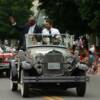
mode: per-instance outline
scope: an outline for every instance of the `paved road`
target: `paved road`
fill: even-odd
[[[100,76],[91,76],[90,81],[87,85],[87,91],[85,97],[81,98],[76,96],[76,94],[75,89],[68,89],[67,92],[57,91],[43,91],[35,90],[32,94],[30,98],[22,98],[20,95],[20,91],[16,92],[11,92],[10,90],[9,79],[5,78],[0,78],[0,100],[100,100]]]

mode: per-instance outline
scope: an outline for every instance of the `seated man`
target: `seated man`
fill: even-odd
[[[45,28],[42,30],[43,42],[45,45],[45,41],[43,40],[48,40],[48,44],[50,41],[50,43],[54,43],[55,45],[56,41],[58,45],[58,41],[60,38],[60,33],[58,29],[54,28],[53,29],[53,24],[52,20],[48,19],[47,19],[44,24]],[[58,40],[58,38],[59,38],[59,39]]]

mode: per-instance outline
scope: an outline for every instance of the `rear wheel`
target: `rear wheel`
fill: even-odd
[[[10,80],[10,84],[12,92],[13,91],[17,91],[18,88],[18,84],[13,82],[14,81]]]
[[[24,97],[28,97],[29,95],[29,89],[28,84],[27,84],[23,82],[23,78],[25,74],[25,71],[23,70],[21,70],[21,77],[20,81],[21,85],[21,96]]]

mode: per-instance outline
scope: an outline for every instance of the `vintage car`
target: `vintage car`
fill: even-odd
[[[43,89],[54,89],[65,90],[68,88],[76,88],[77,95],[79,96],[83,96],[85,95],[86,87],[86,82],[88,79],[88,77],[86,75],[87,65],[85,64],[81,64],[78,58],[71,53],[66,47],[65,39],[66,37],[62,35],[56,36],[57,37],[41,36],[41,40],[42,41],[37,41],[37,37],[39,38],[40,36],[32,35],[26,35],[26,49],[25,51],[21,50],[19,50],[16,60],[12,60],[11,65],[10,78],[11,90],[13,91],[17,91],[18,87],[18,83],[19,84],[21,92],[22,97],[28,97],[30,93],[30,88],[32,89],[36,88]]]
[[[3,52],[1,53],[0,54],[0,75],[3,75],[3,72],[6,72],[6,76],[9,77],[10,75],[10,61],[14,56],[14,54],[10,52],[11,53]]]

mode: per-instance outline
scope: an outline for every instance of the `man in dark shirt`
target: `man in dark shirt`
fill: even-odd
[[[24,25],[21,26],[17,24],[13,16],[11,16],[10,19],[10,21],[12,25],[13,26],[18,30],[22,32],[19,39],[19,47],[17,48],[22,49],[20,48],[24,46],[25,48],[25,34],[34,34],[36,37],[37,41],[41,41],[41,38],[40,33],[42,32],[42,28],[37,25],[35,21],[32,17],[30,18],[29,18],[28,22]]]

